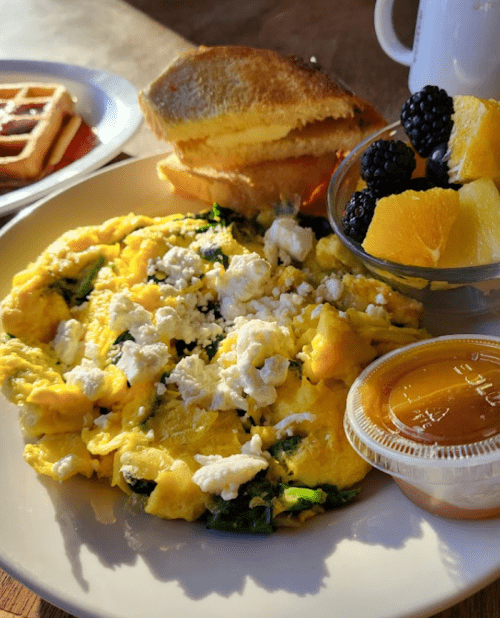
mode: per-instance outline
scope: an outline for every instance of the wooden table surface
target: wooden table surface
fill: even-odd
[[[1,27],[0,32],[0,59],[37,59],[84,65],[120,74],[139,88],[150,82],[176,54],[196,44],[244,44],[273,48],[283,53],[299,55],[307,59],[314,55],[324,69],[342,80],[358,94],[372,101],[389,120],[396,119],[402,103],[407,98],[407,68],[397,65],[385,56],[377,43],[373,27],[373,0],[209,0],[198,2],[187,0],[160,2],[155,0],[51,0],[0,0]],[[70,618],[69,614],[45,601],[0,569],[0,618]],[[500,618],[500,578],[474,595],[431,618]],[[132,157],[164,151],[166,145],[158,143],[145,124],[123,149]],[[411,43],[417,0],[397,0],[396,5],[397,25],[403,40]]]

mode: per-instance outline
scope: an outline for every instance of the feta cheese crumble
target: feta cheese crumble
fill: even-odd
[[[274,430],[275,430],[277,439],[280,440],[285,437],[290,437],[294,435],[293,426],[305,421],[312,422],[316,419],[316,415],[307,412],[292,414],[288,416],[273,426]]]
[[[64,378],[67,384],[74,386],[81,390],[89,400],[94,401],[100,397],[105,386],[107,373],[101,369],[91,360],[83,358],[81,364],[77,365],[69,371],[64,374]]]
[[[62,363],[68,366],[74,363],[81,347],[81,343],[84,333],[84,327],[77,319],[70,319],[61,321],[58,326],[55,339],[51,342],[56,354]]]
[[[264,248],[265,254],[271,263],[276,264],[280,249],[293,259],[299,261],[304,261],[312,247],[314,235],[310,228],[304,228],[299,225],[296,220],[290,217],[281,217],[274,220],[271,226],[266,232],[264,236]]]
[[[254,435],[250,442],[242,446],[241,453],[225,457],[218,455],[195,455],[195,459],[202,467],[193,474],[193,481],[205,492],[220,495],[223,500],[232,500],[238,496],[238,490],[241,485],[249,481],[259,472],[267,468],[269,464],[268,460],[262,455],[262,441],[258,435]]]
[[[145,380],[152,379],[159,373],[170,358],[170,352],[169,347],[165,344],[160,342],[146,345],[141,345],[133,341],[125,341],[122,346],[122,353],[116,365],[125,375],[129,383],[133,385]]]

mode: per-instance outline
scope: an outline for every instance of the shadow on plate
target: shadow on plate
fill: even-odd
[[[249,578],[258,586],[270,592],[285,591],[298,596],[314,595],[320,591],[329,575],[328,561],[339,544],[348,541],[394,549],[403,547],[409,539],[421,536],[420,517],[413,509],[402,510],[399,490],[394,491],[393,483],[384,475],[373,470],[365,480],[361,497],[350,505],[317,517],[299,529],[281,529],[272,535],[239,535],[206,530],[202,523],[161,520],[139,511],[119,490],[81,478],[73,478],[61,484],[40,478],[52,501],[74,577],[84,591],[90,588],[82,566],[81,553],[83,548],[94,554],[105,567],[112,569],[125,565],[133,565],[141,558],[154,577],[163,582],[177,582],[189,599],[201,599],[213,593],[223,597],[242,593]],[[373,508],[374,497],[379,506]]]

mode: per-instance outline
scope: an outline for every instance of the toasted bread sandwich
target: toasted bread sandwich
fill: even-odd
[[[219,170],[235,169],[266,160],[273,160],[350,149],[368,133],[383,126],[384,122],[374,108],[335,83],[324,73],[295,58],[287,58],[271,50],[233,46],[199,47],[178,58],[138,97],[146,120],[158,138],[173,143],[177,155],[184,164],[193,167],[212,167]]]
[[[330,79],[326,74],[294,57],[285,57],[272,50],[235,46],[202,47],[179,56],[149,87],[139,93],[139,102],[147,123],[158,138],[171,143],[175,156],[168,157],[160,166],[160,175],[168,181],[174,191],[209,201],[221,191],[223,195],[232,193],[233,207],[245,211],[255,209],[253,202],[297,193],[302,197],[310,193],[312,181],[325,184],[343,155],[369,134],[385,125],[385,121],[373,107]],[[266,176],[270,186],[265,190],[262,182]],[[279,192],[276,181],[279,177],[283,183]],[[333,166],[325,171],[327,160]],[[267,166],[269,173],[264,173],[262,166]],[[316,158],[317,170],[312,173]]]

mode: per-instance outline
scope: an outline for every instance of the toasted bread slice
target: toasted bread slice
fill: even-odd
[[[320,187],[325,188],[341,159],[336,153],[328,153],[318,157],[306,156],[277,161],[268,161],[244,168],[237,172],[231,171],[223,171],[207,168],[192,169],[183,164],[173,152],[158,164],[158,176],[166,181],[173,192],[184,197],[198,199],[211,205],[217,203],[240,212],[246,216],[250,216],[284,199],[297,200],[311,204],[311,194]],[[324,211],[324,191],[322,194]]]
[[[139,93],[139,102],[146,121],[159,139],[175,142],[212,139],[222,136],[234,143],[278,140],[309,123],[331,118],[352,118],[367,109],[376,114],[372,107],[333,81],[324,73],[293,57],[285,57],[275,51],[241,46],[224,46],[206,47],[202,46],[179,57],[147,88]]]

